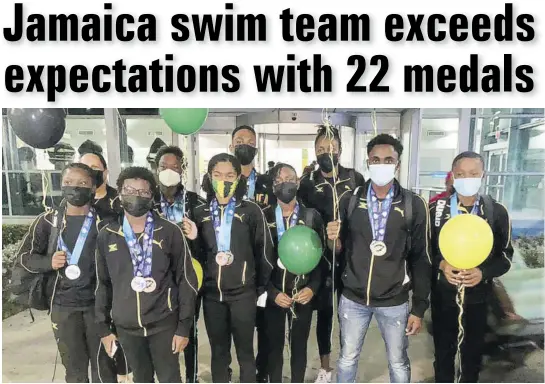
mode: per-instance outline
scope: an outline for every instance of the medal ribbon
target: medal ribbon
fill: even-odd
[[[161,193],[161,209],[165,217],[171,222],[175,224],[182,222],[185,214],[185,209],[186,191],[184,188],[183,195],[177,194],[177,195],[173,204],[169,204],[165,198]]]
[[[275,211],[276,219],[278,242],[281,238],[285,232],[286,231],[284,223],[284,219],[282,215],[282,211],[280,206],[278,204]],[[288,229],[296,225],[297,224],[299,209],[299,205],[300,204],[296,203],[294,210],[290,218],[289,227]]]
[[[455,193],[451,196],[450,201],[450,208],[451,218],[453,218],[458,215],[460,214],[460,212],[458,208],[458,203],[457,194]],[[478,208],[480,199],[478,196],[477,198],[470,213],[470,214],[477,215],[478,213]]]
[[[95,211],[92,208],[87,215],[80,230],[76,243],[72,252],[71,253],[62,238],[62,234],[58,236],[57,245],[58,250],[64,251],[67,255],[68,265],[77,265],[81,256],[82,251],[87,238],[94,220]]]
[[[253,200],[255,197],[256,176],[256,171],[257,170],[253,169],[250,174],[247,180],[247,192],[245,198],[245,199],[249,199]]]
[[[391,187],[385,198],[380,205],[371,184],[368,189],[367,198],[368,212],[374,241],[384,242],[385,230],[393,199],[394,193],[394,186]]]
[[[231,229],[235,211],[236,203],[236,199],[232,197],[224,210],[223,218],[220,218],[220,210],[219,203],[215,197],[210,204],[210,210],[213,220],[218,252],[230,252],[231,234]]]
[[[123,225],[123,230],[126,242],[128,246],[132,261],[133,267],[133,275],[136,277],[142,277],[146,278],[151,276],[152,266],[152,255],[153,241],[154,223],[153,216],[150,211],[147,216],[144,232],[143,248],[139,243],[126,217],[124,218]]]

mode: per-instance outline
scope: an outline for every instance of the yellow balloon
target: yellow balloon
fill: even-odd
[[[203,280],[203,270],[201,265],[196,259],[192,258],[192,264],[197,276],[198,285],[198,289],[199,291],[202,286]]]
[[[491,227],[484,219],[472,214],[460,214],[446,222],[439,235],[439,247],[443,257],[449,264],[458,269],[465,270],[475,268],[484,262],[492,250],[493,244],[493,233]]]

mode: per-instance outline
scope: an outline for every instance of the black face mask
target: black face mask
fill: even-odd
[[[333,163],[332,165],[331,159],[331,155],[328,153],[324,153],[318,156],[317,157],[317,162],[321,170],[325,172],[325,173],[329,173],[333,171],[333,167],[338,165],[338,160],[339,156],[338,154],[334,154],[332,155],[333,159]]]
[[[139,196],[130,196],[124,195],[121,199],[122,204],[125,211],[132,216],[137,217],[141,217],[151,210],[153,204],[153,200],[151,198],[147,198]]]
[[[93,170],[93,175],[92,175],[95,181],[95,184],[97,188],[103,185],[104,181],[103,171],[97,170]]]
[[[84,187],[66,186],[62,186],[61,188],[63,196],[70,204],[77,207],[81,207],[89,203],[93,198],[94,194],[91,188]]]
[[[257,148],[247,144],[243,144],[235,146],[235,156],[241,163],[244,166],[251,164],[255,157],[257,152]]]
[[[292,201],[296,197],[298,188],[297,183],[289,182],[284,182],[274,186],[274,195],[281,201],[286,204]]]

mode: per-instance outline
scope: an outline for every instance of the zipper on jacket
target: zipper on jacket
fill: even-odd
[[[138,292],[136,292],[137,304],[137,318],[139,326],[143,329],[144,333],[144,337],[147,337],[147,329],[143,326],[141,318],[141,310],[140,297],[140,293]]]
[[[167,303],[169,310],[172,311],[171,294],[171,288],[168,288],[168,292]]]
[[[371,305],[370,304],[370,293],[372,277],[374,262],[375,257],[373,253],[372,254],[370,266],[368,281],[367,288],[367,306]],[[379,206],[379,211],[381,210],[382,202],[380,201],[378,202]],[[375,234],[373,232],[373,238]]]
[[[219,266],[217,282],[218,292],[219,290],[219,297],[221,303],[223,300],[223,296],[221,288],[221,266]],[[223,218],[224,211],[224,207],[220,206],[220,223],[222,222]]]
[[[242,284],[245,285],[245,277],[247,265],[247,264],[246,260],[244,263],[242,275]]]

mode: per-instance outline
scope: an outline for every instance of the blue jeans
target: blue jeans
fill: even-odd
[[[372,318],[375,314],[383,340],[385,343],[389,365],[390,382],[395,383],[410,383],[410,364],[407,351],[408,347],[408,339],[406,335],[406,330],[409,313],[409,307],[408,303],[392,307],[370,307],[351,301],[342,295],[339,306],[339,319],[341,331],[341,352],[337,367],[337,383],[354,383],[356,379],[359,358],[362,348],[365,336]]]

